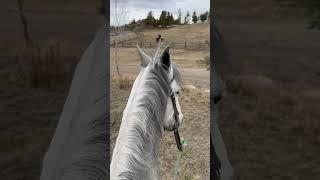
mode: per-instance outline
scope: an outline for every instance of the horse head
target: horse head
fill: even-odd
[[[149,56],[138,47],[138,49],[141,61],[141,66],[144,68],[148,68],[152,61],[154,61],[154,63],[159,63],[166,71],[165,75],[169,80],[171,90],[167,97],[167,102],[166,109],[163,121],[164,129],[171,131],[177,129],[182,122],[183,117],[183,113],[182,113],[180,104],[178,99],[178,95],[181,91],[182,87],[181,86],[181,78],[178,70],[176,66],[172,63],[172,59],[169,51],[171,46],[167,46],[158,57],[157,53],[153,59]],[[157,52],[160,50],[158,48]]]

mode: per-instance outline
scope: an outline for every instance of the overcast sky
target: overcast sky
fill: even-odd
[[[110,9],[110,25],[117,25],[119,21],[121,25],[122,25],[131,21],[134,19],[136,20],[145,18],[150,10],[153,11],[154,18],[159,18],[161,11],[164,10],[171,12],[175,18],[178,16],[178,9],[180,8],[182,12],[182,16],[183,18],[188,10],[191,16],[194,10],[195,10],[197,14],[202,13],[209,10],[210,6],[210,0],[111,0]],[[127,14],[122,18],[116,19],[115,14]],[[123,9],[125,13],[120,13]],[[117,4],[117,8],[115,8],[115,4]],[[116,17],[121,17],[120,15]],[[117,9],[117,11],[114,10]]]

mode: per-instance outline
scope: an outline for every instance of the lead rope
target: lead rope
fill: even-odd
[[[176,179],[178,175],[179,168],[179,164],[183,151],[178,150],[180,151],[178,151],[177,159],[175,164],[174,173],[173,180],[177,180]],[[186,146],[187,145],[187,141],[182,138],[181,139],[182,146]]]

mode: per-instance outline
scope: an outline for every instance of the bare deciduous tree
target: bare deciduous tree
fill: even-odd
[[[18,11],[20,18],[21,22],[22,22],[24,34],[25,44],[28,45],[30,44],[31,40],[28,29],[28,23],[26,18],[24,14],[24,10],[23,6],[24,0],[17,0],[18,4]]]
[[[112,0],[111,3],[111,14],[113,22],[115,25],[116,36],[114,37],[115,47],[115,55],[117,74],[120,75],[120,72],[118,64],[118,58],[119,60],[118,53],[118,46],[122,39],[123,42],[124,38],[124,30],[125,30],[123,25],[126,19],[127,12],[126,8],[126,4],[125,0]]]

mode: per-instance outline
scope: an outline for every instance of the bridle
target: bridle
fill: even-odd
[[[179,113],[177,109],[176,103],[175,96],[174,92],[172,90],[171,88],[170,95],[172,101],[174,112],[174,118],[175,120],[174,129],[173,129],[176,142],[177,148],[181,151],[183,150],[181,141],[178,129],[179,125]]]

